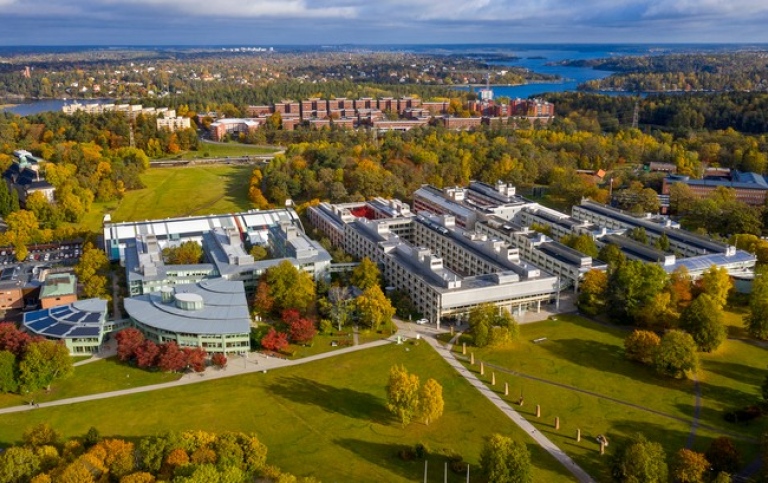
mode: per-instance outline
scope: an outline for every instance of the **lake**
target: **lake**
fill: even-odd
[[[539,73],[559,76],[564,80],[557,82],[537,82],[515,86],[492,86],[496,97],[505,96],[511,98],[525,98],[552,92],[576,91],[578,85],[589,80],[601,79],[609,76],[611,72],[579,67],[569,67],[557,64],[565,60],[582,60],[627,55],[636,55],[648,53],[650,47],[637,45],[534,45],[514,46],[495,45],[491,46],[479,45],[475,46],[415,46],[410,50],[414,52],[460,54],[470,56],[482,54],[496,54],[515,55],[518,59],[506,61],[493,61],[488,63],[502,69],[506,66],[521,67]],[[23,116],[48,111],[60,111],[63,106],[74,101],[49,99],[37,101],[24,101],[6,110]],[[79,102],[106,102],[106,98],[105,99],[79,100]],[[0,100],[0,104],[6,103],[15,104],[19,101]],[[460,89],[478,89],[470,86],[455,86]]]

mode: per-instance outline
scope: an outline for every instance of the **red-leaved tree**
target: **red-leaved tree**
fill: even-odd
[[[199,373],[205,371],[207,354],[205,350],[201,347],[197,347],[193,348],[185,347],[183,351],[186,358],[187,365],[193,369],[194,371]]]
[[[4,350],[13,353],[17,358],[21,358],[27,346],[33,339],[29,334],[20,331],[14,323],[10,322],[0,323],[0,351]]]
[[[117,354],[119,359],[125,362],[133,359],[136,355],[137,349],[141,346],[144,341],[144,336],[138,329],[132,328],[129,328],[119,331],[115,336],[117,343]]]
[[[273,351],[279,352],[288,346],[288,338],[286,333],[278,332],[272,327],[267,334],[261,339],[261,343],[262,347],[268,350]]]
[[[217,368],[221,369],[226,367],[228,361],[226,356],[222,353],[214,353],[211,359],[212,364]]]
[[[136,348],[135,352],[136,362],[139,367],[144,368],[149,368],[157,365],[157,360],[160,350],[156,343],[150,340],[144,340],[140,346]]]
[[[184,369],[187,365],[187,358],[185,352],[180,349],[176,342],[170,341],[159,345],[159,354],[157,360],[157,365],[162,371],[169,372],[176,372]]]
[[[298,318],[289,323],[289,332],[291,340],[296,343],[303,344],[310,342],[315,336],[317,332],[314,322],[311,320],[303,318]]]
[[[293,322],[301,318],[299,311],[295,309],[283,309],[281,316],[282,321],[289,325]]]

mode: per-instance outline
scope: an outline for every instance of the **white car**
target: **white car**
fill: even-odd
[[[421,325],[429,324],[428,323],[428,319],[423,318],[416,321],[416,324]]]

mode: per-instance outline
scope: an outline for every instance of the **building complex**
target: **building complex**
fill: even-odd
[[[331,257],[321,245],[306,236],[298,216],[291,208],[265,211],[252,211],[232,214],[177,218],[136,222],[113,223],[107,218],[104,224],[104,248],[110,259],[121,263],[125,268],[130,297],[125,300],[125,308],[133,324],[152,340],[159,342],[174,340],[182,346],[200,346],[211,352],[235,353],[248,351],[251,321],[246,301],[247,295],[252,294],[259,278],[268,269],[286,260],[319,280],[328,276]],[[200,244],[204,255],[203,262],[189,265],[173,265],[164,263],[163,250],[190,241]],[[256,245],[266,247],[271,255],[269,259],[255,260],[247,249]]]
[[[472,181],[468,187],[437,188],[425,185],[413,194],[413,213],[400,201],[373,200],[367,203],[333,205],[322,203],[308,210],[310,222],[328,237],[331,242],[357,258],[368,257],[379,264],[389,285],[410,295],[417,309],[435,322],[446,316],[461,316],[478,305],[489,303],[519,314],[557,300],[559,291],[569,287],[577,291],[585,274],[591,270],[607,270],[607,264],[561,243],[560,239],[567,235],[589,235],[598,247],[614,243],[628,258],[661,265],[668,273],[684,266],[694,279],[712,266],[726,268],[734,278],[750,278],[756,261],[755,255],[686,231],[663,216],[637,216],[588,200],[573,208],[571,216],[517,196],[513,187],[500,182],[493,185]],[[644,229],[651,244],[638,243],[629,234],[639,228]],[[662,238],[668,239],[669,250],[654,249],[653,243]],[[399,206],[397,210],[385,212],[378,206]]]

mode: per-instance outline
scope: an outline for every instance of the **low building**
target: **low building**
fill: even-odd
[[[226,135],[241,134],[245,134],[246,135],[257,130],[261,124],[262,120],[256,119],[248,119],[222,118],[209,125],[209,130],[212,140],[217,141],[221,141]]]
[[[725,176],[714,173],[706,175],[704,179],[694,179],[687,176],[675,175],[668,176],[663,180],[662,195],[670,195],[670,186],[678,182],[687,185],[696,196],[705,197],[711,194],[719,187],[723,187],[733,189],[737,200],[752,206],[764,206],[768,193],[768,183],[762,175],[755,173],[732,170]]]
[[[25,206],[27,197],[36,192],[41,193],[49,202],[53,202],[54,198],[55,188],[45,180],[42,174],[40,165],[43,160],[34,156],[26,150],[18,150],[14,152],[14,161],[3,174],[3,178],[8,186],[9,191],[16,191],[21,205]]]
[[[242,354],[249,351],[251,320],[243,283],[219,278],[171,287],[165,287],[159,291],[125,299],[124,305],[132,324],[148,338],[158,344],[171,341],[175,342],[181,347],[201,347],[209,353]]]
[[[93,298],[78,301],[65,305],[24,313],[22,325],[25,331],[51,340],[62,341],[72,355],[86,355],[93,354],[98,352],[105,337],[109,333],[121,330],[126,325],[107,322],[107,301],[103,299]]]
[[[77,301],[77,279],[73,274],[63,273],[58,274],[48,274],[45,278],[42,285],[39,298],[41,308],[44,309],[62,305],[67,305]]]
[[[104,249],[111,260],[119,260],[125,267],[129,291],[132,296],[160,291],[161,287],[192,283],[220,277],[244,282],[247,292],[252,293],[260,276],[269,268],[287,260],[298,269],[309,272],[316,280],[326,279],[332,257],[319,243],[306,237],[297,213],[289,208],[263,211],[255,210],[241,213],[118,223],[104,223]],[[189,265],[166,265],[161,252],[165,248],[177,246],[186,241],[192,241],[201,245],[204,253],[204,263]],[[274,258],[256,261],[245,249],[255,245],[269,247]]]
[[[157,127],[158,130],[163,129],[167,129],[173,132],[178,130],[182,130],[191,128],[191,122],[190,118],[186,117],[171,117],[159,116],[156,121]]]

